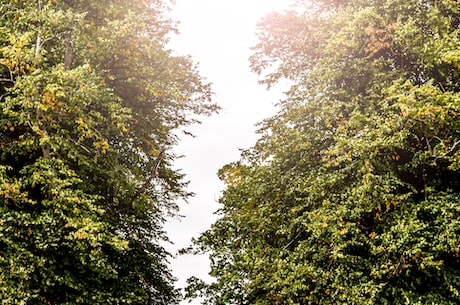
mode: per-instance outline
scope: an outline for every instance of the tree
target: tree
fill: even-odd
[[[241,160],[223,167],[219,174],[227,186],[221,199],[221,218],[195,242],[195,252],[210,252],[213,283],[207,285],[197,279],[190,279],[189,295],[205,295],[207,304],[457,304],[460,300],[460,230],[460,175],[459,168],[460,138],[459,47],[460,17],[458,1],[381,0],[318,1],[299,1],[298,10],[271,14],[260,23],[259,40],[251,59],[253,71],[264,75],[263,82],[269,86],[284,78],[292,84],[276,115],[260,123],[260,138],[254,147],[243,154]]]
[[[176,212],[176,199],[189,196],[184,187],[183,175],[170,166],[176,157],[169,149],[177,142],[175,132],[196,121],[197,115],[209,115],[218,109],[212,102],[209,84],[205,83],[188,57],[175,56],[166,47],[169,35],[175,32],[172,22],[166,17],[169,1],[151,0],[122,1],[118,0],[89,1],[57,0],[9,0],[0,2],[0,158],[0,296],[3,304],[166,304],[177,302],[178,294],[173,285],[173,278],[167,266],[168,254],[159,243],[167,238],[162,228],[165,216]]]

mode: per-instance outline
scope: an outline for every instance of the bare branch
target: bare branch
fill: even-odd
[[[0,64],[5,67],[6,67],[7,70],[8,68],[8,74],[9,78],[0,78],[0,82],[4,82],[12,84],[16,83],[15,82],[15,81],[13,77],[13,74],[9,66],[5,64],[1,63]]]
[[[41,26],[39,26],[37,33],[36,43],[35,52],[35,59],[36,59],[40,56],[41,40]],[[42,1],[40,0],[38,0],[38,12],[41,12],[42,10]]]
[[[73,45],[72,38],[70,33],[67,33],[65,36],[65,48],[64,65],[66,69],[67,70],[71,69],[75,55]]]
[[[69,138],[71,142],[72,142],[80,147],[88,153],[92,153],[90,149],[86,146],[81,143],[78,142],[72,138]]]
[[[0,103],[3,99],[4,98],[10,94],[8,91],[7,93],[0,95]]]
[[[433,164],[436,165],[437,160],[438,160],[445,157],[454,151],[459,144],[460,144],[460,140],[458,140],[453,143],[453,144],[449,149],[449,150],[442,154],[437,156],[436,155],[432,155],[433,159],[434,157]],[[438,138],[444,146],[445,146],[444,142],[440,139]]]
[[[132,208],[134,209],[137,201],[140,195],[141,194],[145,191],[148,186],[153,180],[153,179],[157,177],[158,173],[158,169],[160,165],[161,161],[166,150],[166,148],[163,148],[160,152],[156,159],[153,161],[152,170],[150,175],[144,183],[136,192],[133,196],[132,203]]]

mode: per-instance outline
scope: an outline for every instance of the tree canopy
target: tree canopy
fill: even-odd
[[[270,14],[260,22],[258,43],[251,58],[252,69],[262,75],[262,82],[269,86],[285,78],[292,84],[276,114],[260,123],[260,138],[253,148],[244,152],[240,160],[223,167],[218,174],[227,186],[221,198],[220,219],[195,241],[195,251],[210,253],[213,283],[206,284],[197,279],[190,279],[189,295],[202,295],[207,304],[457,304],[460,300],[460,57],[460,2],[452,0],[380,0],[372,1],[299,0],[295,10]]]
[[[167,262],[169,255],[159,242],[166,239],[162,227],[165,217],[176,212],[176,199],[188,197],[182,174],[172,169],[172,163],[176,157],[169,149],[176,144],[176,131],[183,129],[201,115],[209,115],[218,109],[211,101],[210,85],[199,75],[190,57],[174,55],[166,46],[169,36],[175,33],[174,23],[166,17],[171,2],[164,0],[81,0],[0,0],[0,194],[0,298],[3,304],[167,304],[177,303],[178,297]]]

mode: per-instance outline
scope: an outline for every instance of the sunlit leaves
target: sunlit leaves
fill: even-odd
[[[185,128],[200,115],[207,115],[217,110],[211,99],[210,85],[204,82],[190,58],[173,55],[165,46],[169,35],[175,32],[172,21],[166,17],[169,1],[121,0],[85,1],[30,0],[26,1],[0,1],[0,161],[0,285],[0,297],[5,304],[169,304],[176,302],[178,295],[166,261],[169,254],[158,243],[166,238],[162,226],[165,216],[176,212],[176,198],[189,196],[184,187],[183,175],[170,167],[175,157],[168,149],[177,142],[176,129]]]
[[[254,71],[263,75],[263,82],[270,85],[284,77],[293,83],[277,114],[261,123],[260,138],[253,149],[246,151],[239,162],[224,167],[219,174],[227,186],[222,197],[221,219],[197,240],[197,249],[211,253],[211,266],[216,282],[208,286],[191,286],[208,294],[207,303],[286,304],[455,304],[459,301],[458,210],[459,181],[458,158],[460,141],[458,108],[459,104],[457,49],[459,20],[458,1],[380,1],[300,1],[299,11],[268,15],[261,24],[258,43],[251,61]]]

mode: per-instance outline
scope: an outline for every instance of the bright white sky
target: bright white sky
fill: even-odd
[[[177,168],[181,168],[190,181],[189,190],[197,194],[188,204],[181,204],[181,214],[185,216],[181,221],[174,220],[168,223],[166,228],[174,245],[166,247],[174,253],[179,249],[190,245],[191,238],[208,229],[217,217],[212,213],[218,209],[217,201],[224,186],[217,178],[217,171],[224,165],[239,159],[240,148],[250,148],[257,140],[255,123],[276,113],[274,105],[282,97],[281,89],[266,90],[264,86],[258,84],[258,76],[250,72],[248,59],[251,54],[250,47],[256,43],[255,31],[257,22],[270,11],[287,9],[292,0],[176,0],[176,5],[172,13],[173,19],[180,22],[180,35],[171,41],[170,47],[182,55],[190,55],[199,65],[200,73],[212,83],[216,102],[223,108],[220,114],[204,119],[202,124],[191,129],[196,138],[184,137],[176,151],[186,156],[177,162]],[[210,281],[209,273],[209,262],[206,256],[195,256],[187,255],[175,258],[171,263],[173,273],[178,279],[178,287],[184,287],[186,279],[192,275]],[[197,300],[191,304],[200,304]]]

